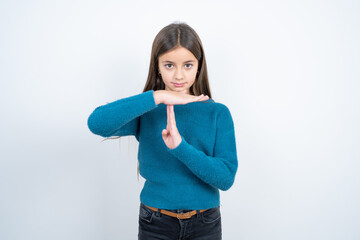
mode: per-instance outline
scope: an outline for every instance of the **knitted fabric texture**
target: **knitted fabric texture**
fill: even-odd
[[[211,99],[200,102],[192,102],[180,105],[174,105],[174,109],[176,125],[182,139],[180,144],[172,150],[166,146],[162,138],[162,130],[167,128],[167,115],[166,104],[161,103],[157,105],[154,98],[154,89],[145,92],[125,98],[97,107],[90,115],[87,122],[89,128],[92,133],[104,137],[133,135],[139,143],[138,155],[139,165],[139,171],[145,182],[140,195],[140,200],[143,204],[157,208],[173,210],[180,209],[187,209],[192,210],[213,208],[220,205],[220,197],[219,190],[226,191],[233,185],[238,165],[234,126],[230,111],[224,104],[215,102]]]

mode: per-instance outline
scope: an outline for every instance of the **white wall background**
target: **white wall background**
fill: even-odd
[[[136,181],[137,141],[133,136],[117,140],[102,141],[102,137],[92,134],[87,127],[87,118],[95,107],[122,98],[140,93],[146,81],[152,41],[160,29],[176,20],[186,22],[198,32],[205,49],[213,98],[227,105],[232,113],[236,131],[239,167],[235,183],[231,189],[221,193],[223,233],[223,239],[262,240],[325,240],[360,239],[359,223],[360,219],[359,163],[360,157],[360,70],[360,3],[356,1],[279,1],[130,1],[0,1],[0,107],[1,111],[0,192],[0,240],[26,239],[85,240],[137,239],[139,196],[144,180]]]

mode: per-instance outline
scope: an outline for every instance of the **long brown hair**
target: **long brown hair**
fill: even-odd
[[[207,68],[204,50],[200,39],[195,30],[185,23],[179,22],[174,22],[162,28],[153,41],[149,69],[147,80],[144,87],[143,92],[151,90],[165,90],[165,85],[159,74],[158,67],[158,59],[163,54],[179,47],[184,47],[192,53],[198,61],[198,69],[195,81],[189,90],[190,94],[197,96],[203,94],[208,95],[211,100],[211,93],[209,85]],[[139,161],[137,164],[137,177],[139,182]],[[119,137],[113,137],[111,139],[121,138]]]

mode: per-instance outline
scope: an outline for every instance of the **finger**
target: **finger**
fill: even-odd
[[[173,110],[173,106],[170,106],[169,113],[169,120],[170,132],[174,129],[177,127],[174,125],[174,119]]]
[[[206,95],[201,99],[206,100],[210,98],[208,97],[210,96]]]
[[[167,128],[170,132],[171,128],[171,105],[167,105]]]
[[[167,134],[167,130],[165,129],[162,130],[162,135],[166,136]]]
[[[167,105],[167,125],[169,125],[170,120],[169,109],[169,105]]]
[[[163,129],[162,133],[162,137],[165,142],[167,139],[168,133],[166,129]]]
[[[196,97],[198,101],[199,100],[202,101],[200,100],[207,98],[207,95],[202,94]]]
[[[208,95],[204,95],[198,100],[203,101],[209,99]]]
[[[172,105],[171,107],[170,118],[172,126],[175,126],[176,128],[176,123],[174,110],[174,106]]]

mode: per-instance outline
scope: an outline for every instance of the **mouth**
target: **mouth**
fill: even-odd
[[[185,83],[173,83],[175,87],[183,87]]]

